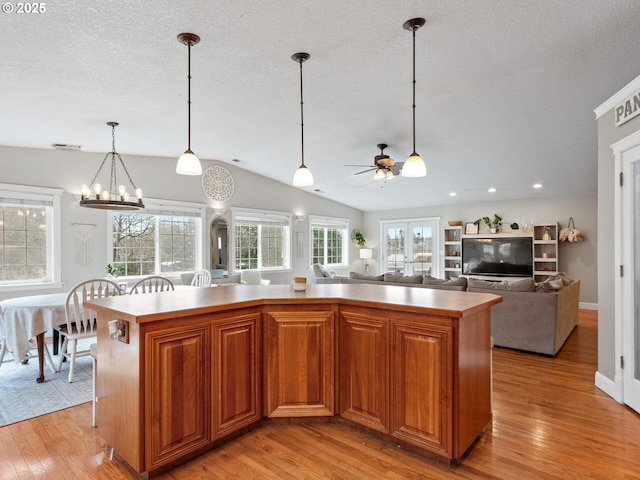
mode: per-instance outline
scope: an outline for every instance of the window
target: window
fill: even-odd
[[[239,210],[233,212],[233,248],[234,256],[233,263],[235,270],[251,269],[266,270],[281,270],[290,268],[291,220],[291,214],[261,211]]]
[[[348,231],[349,223],[347,219],[318,217],[310,216],[311,264],[320,264],[328,266],[343,266],[348,264]]]
[[[63,190],[55,189],[4,184],[0,184],[0,289],[7,290],[22,288],[26,285],[33,286],[59,286],[61,282],[60,235],[60,200]]]
[[[204,216],[204,207],[189,207],[182,203],[174,202],[170,204],[155,205],[146,199],[147,208],[144,213],[112,213],[112,246],[111,263],[120,276],[137,276],[192,271],[201,268],[202,260],[202,220]]]

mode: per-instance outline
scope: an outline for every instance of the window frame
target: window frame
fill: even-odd
[[[208,269],[208,267],[203,266],[204,254],[208,239],[204,238],[207,205],[196,203],[171,200],[165,200],[145,198],[145,209],[135,212],[113,211],[108,215],[107,236],[107,241],[108,251],[106,263],[113,263],[113,213],[123,214],[134,213],[150,215],[155,217],[157,227],[159,222],[159,217],[164,216],[179,216],[196,218],[196,247],[195,270],[203,268]],[[177,275],[188,271],[180,272],[162,272],[159,270],[160,264],[160,256],[159,251],[156,247],[154,254],[155,275]],[[117,277],[126,280],[141,278],[147,275],[130,275]],[[158,227],[154,233],[156,246],[159,244],[160,229]]]
[[[274,221],[285,222],[288,232],[285,236],[285,250],[283,257],[285,265],[276,267],[261,267],[259,264],[257,270],[264,272],[287,272],[291,271],[292,260],[293,214],[289,212],[282,212],[257,209],[235,208],[231,210],[231,227],[229,259],[229,273],[236,273],[243,270],[236,268],[236,227],[240,219],[246,218],[257,223],[265,219]]]
[[[46,265],[47,277],[46,281],[38,280],[28,281],[24,280],[14,283],[0,284],[0,292],[7,292],[23,290],[33,290],[54,288],[58,289],[63,286],[62,277],[61,231],[61,198],[64,190],[55,188],[19,185],[0,183],[0,198],[8,203],[15,199],[17,205],[29,204],[29,201],[39,202],[47,208],[46,245]]]
[[[343,231],[342,256],[342,263],[324,263],[320,262],[323,266],[330,267],[345,267],[349,266],[349,245],[350,239],[349,235],[350,223],[350,219],[346,218],[309,215],[309,258],[310,266],[314,263],[313,258],[313,250],[314,246],[313,229],[323,227],[325,228],[324,260],[327,260],[327,255],[326,228],[335,228]]]

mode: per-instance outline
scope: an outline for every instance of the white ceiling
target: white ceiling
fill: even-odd
[[[413,0],[312,0],[120,1],[46,1],[46,12],[37,14],[2,13],[0,43],[0,145],[48,148],[54,143],[81,144],[83,151],[110,151],[110,132],[105,121],[119,121],[115,144],[121,154],[162,156],[174,163],[187,145],[187,48],[175,39],[183,31],[198,33],[202,41],[192,49],[192,148],[201,159],[228,162],[289,184],[300,161],[299,66],[289,58],[294,52],[305,51],[312,56],[304,65],[305,159],[317,182],[308,190],[363,210],[549,196],[597,191],[597,130],[593,109],[640,74],[639,0]],[[344,164],[369,164],[379,152],[375,144],[388,143],[387,155],[402,162],[411,152],[411,33],[401,26],[412,17],[426,17],[427,24],[417,32],[417,150],[427,162],[428,176],[420,179],[398,178],[386,183],[374,181],[371,175],[354,175],[359,169]],[[536,192],[530,186],[538,181],[545,187]]]

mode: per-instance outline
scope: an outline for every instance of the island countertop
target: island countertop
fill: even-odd
[[[237,308],[275,304],[317,304],[321,303],[371,307],[391,309],[401,307],[403,311],[418,313],[425,312],[457,318],[462,318],[473,314],[479,310],[502,302],[502,297],[491,294],[394,286],[385,286],[362,284],[308,284],[306,291],[294,291],[291,285],[244,285],[204,288],[194,288],[158,293],[149,293],[141,295],[128,295],[86,301],[96,311],[116,313],[121,319],[139,323],[227,310]]]

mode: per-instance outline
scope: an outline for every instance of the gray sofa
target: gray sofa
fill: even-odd
[[[488,282],[480,280],[468,279],[467,291],[496,294],[503,296],[503,302],[492,307],[491,330],[495,345],[553,356],[559,351],[577,324],[578,317],[580,280],[562,279],[552,278],[548,281],[536,285],[531,278],[528,282],[511,282],[513,284],[522,283],[520,291],[517,285],[508,286],[507,282]],[[524,287],[529,283],[529,288]]]
[[[490,293],[502,296],[503,302],[492,307],[492,322],[491,331],[495,346],[510,348],[553,356],[559,351],[577,324],[579,305],[579,296],[580,282],[569,278],[563,274],[554,275],[545,281],[535,284],[533,277],[510,281],[487,281],[470,278],[460,277],[449,280],[439,279],[428,276],[402,276],[390,274],[367,276],[352,272],[349,277],[335,277],[329,273],[318,275],[323,270],[316,270],[316,283],[351,283],[389,285],[398,285],[407,287],[440,289]]]

